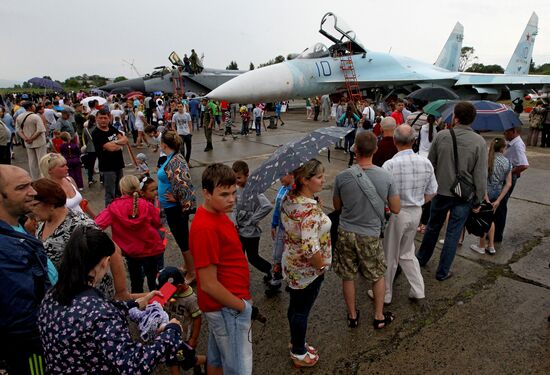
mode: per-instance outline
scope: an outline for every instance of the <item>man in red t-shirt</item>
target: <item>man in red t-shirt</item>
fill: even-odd
[[[404,106],[404,102],[402,99],[398,99],[396,103],[395,110],[392,112],[391,117],[392,117],[396,120],[396,125],[398,126],[404,123],[405,119],[403,113]]]
[[[232,168],[219,163],[208,165],[203,173],[202,180],[203,205],[197,210],[190,229],[190,248],[194,259],[197,278],[197,293],[199,306],[207,320],[209,332],[207,360],[208,364],[208,374],[252,374],[252,345],[248,339],[251,322],[252,307],[251,303],[248,262],[242,248],[236,228],[227,215],[232,211],[236,201],[236,178]]]

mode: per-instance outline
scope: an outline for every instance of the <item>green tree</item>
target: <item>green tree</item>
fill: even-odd
[[[119,76],[115,78],[114,80],[115,84],[117,82],[119,82],[127,80],[127,78],[123,76]]]
[[[65,88],[66,87],[77,88],[81,86],[81,82],[77,79],[75,77],[71,77],[67,79],[66,79],[64,83]]]
[[[236,61],[231,61],[227,67],[226,66],[226,70],[238,70],[238,66]]]
[[[504,73],[504,70],[500,65],[496,64],[489,65],[485,65],[481,63],[473,63],[467,70],[466,68],[466,72],[485,73]]]
[[[459,65],[458,70],[461,71],[465,71],[474,61],[478,59],[478,58],[479,57],[475,56],[475,51],[474,47],[467,47],[467,46],[461,48],[461,53],[459,59]]]
[[[31,88],[31,84],[29,82],[25,81],[24,83],[23,81],[22,88],[24,89]]]
[[[251,62],[250,61],[249,70],[254,70],[255,68],[254,64]]]
[[[529,73],[535,74],[550,75],[550,63],[545,63],[541,65],[535,66],[535,64],[533,60],[531,60],[531,63]]]
[[[283,62],[285,61],[285,57],[281,55],[277,55],[274,59],[271,59],[267,62],[259,65],[259,67],[262,67],[271,65]]]

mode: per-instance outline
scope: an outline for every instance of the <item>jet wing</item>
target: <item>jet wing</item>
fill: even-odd
[[[550,75],[523,75],[501,74],[469,73],[459,73],[458,79],[454,86],[467,86],[495,88],[517,89],[534,88],[539,88],[545,85],[550,85]]]

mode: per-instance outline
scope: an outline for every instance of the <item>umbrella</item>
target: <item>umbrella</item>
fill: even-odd
[[[437,117],[440,117],[443,111],[446,109],[451,107],[454,108],[454,105],[458,102],[445,99],[441,99],[429,103],[425,106],[423,108],[423,112],[427,114],[431,114]]]
[[[138,97],[142,97],[145,95],[139,91],[132,91],[124,96],[126,100],[127,99],[134,99]]]
[[[471,125],[472,129],[478,131],[499,131],[501,132],[515,127],[522,126],[522,122],[514,112],[506,106],[502,104],[489,101],[470,101],[476,109],[476,117],[474,121]],[[442,116],[445,122],[449,123],[452,119],[454,104],[452,108],[448,108],[443,111]]]
[[[63,104],[61,106],[60,104],[61,110],[62,111],[67,111],[74,114],[75,113],[75,109],[71,106]]]
[[[28,82],[33,85],[36,86],[41,87],[45,89],[50,89],[54,90],[63,91],[63,87],[59,83],[47,78],[33,77],[35,78],[31,78]]]
[[[447,88],[441,87],[425,87],[427,88],[422,88],[412,92],[406,97],[413,99],[422,100],[428,102],[430,102],[441,99],[455,100],[459,99],[459,96],[451,90]]]
[[[89,107],[88,103],[92,100],[97,100],[99,105],[102,105],[106,103],[108,101],[104,98],[99,96],[90,96],[92,97],[88,97],[81,100],[80,103],[88,107]]]
[[[470,234],[480,237],[489,231],[494,217],[493,207],[491,203],[485,201],[481,203],[480,210],[478,213],[471,212],[467,220],[466,224],[466,228]]]
[[[97,88],[93,88],[89,91],[93,94],[98,95],[104,95],[109,94],[105,91]]]
[[[243,197],[250,197],[262,193],[270,187],[277,179],[302,165],[309,160],[317,156],[320,151],[327,148],[341,139],[352,130],[351,128],[337,127],[333,126],[315,130],[302,138],[288,143],[280,147],[250,175],[248,182],[243,192]]]

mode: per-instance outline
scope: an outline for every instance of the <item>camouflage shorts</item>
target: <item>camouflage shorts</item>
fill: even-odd
[[[337,275],[344,280],[354,280],[358,271],[369,281],[376,281],[384,277],[387,268],[383,251],[380,239],[376,237],[361,235],[351,232],[346,231],[339,227],[338,232],[338,238],[333,257],[333,268]]]

